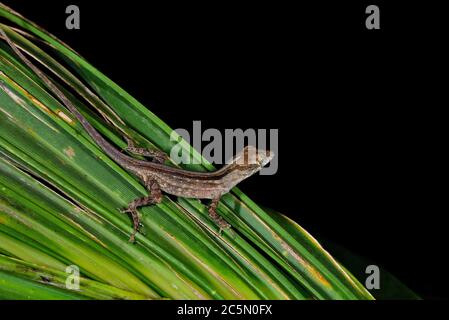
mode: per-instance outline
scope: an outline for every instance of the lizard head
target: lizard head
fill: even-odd
[[[234,159],[233,162],[241,166],[257,166],[261,168],[270,162],[274,156],[274,153],[269,150],[259,149],[253,146],[248,146],[241,150]]]
[[[229,190],[241,181],[251,176],[259,171],[267,164],[271,161],[274,156],[274,153],[269,151],[270,150],[258,149],[253,146],[247,146],[235,156],[232,162],[228,165],[227,165],[225,170],[229,172],[224,178],[227,183]]]
[[[247,177],[255,173],[260,170],[267,164],[271,161],[274,156],[274,153],[269,151],[270,150],[258,149],[253,146],[248,146],[241,150],[237,155],[232,162],[239,171],[241,171],[241,174]]]

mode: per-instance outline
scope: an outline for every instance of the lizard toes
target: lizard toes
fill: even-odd
[[[223,232],[225,230],[229,230],[231,227],[231,225],[225,221],[224,220],[220,220],[222,221],[219,221],[219,231],[218,231],[221,236]]]
[[[129,208],[119,208],[118,210],[122,213],[128,214],[129,213],[134,213],[135,211],[135,209]]]
[[[135,243],[135,234],[131,234],[131,235],[128,241],[130,243]]]

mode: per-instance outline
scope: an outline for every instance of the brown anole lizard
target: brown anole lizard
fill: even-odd
[[[121,210],[121,212],[129,213],[133,219],[134,230],[130,237],[132,243],[140,226],[140,219],[136,208],[147,205],[160,203],[162,199],[162,191],[172,195],[188,198],[205,199],[212,199],[208,210],[210,218],[218,225],[219,231],[231,227],[222,217],[217,214],[216,209],[221,196],[227,193],[240,182],[257,172],[272,159],[273,153],[267,150],[259,150],[251,146],[244,148],[231,162],[215,172],[194,172],[165,165],[162,163],[168,158],[166,154],[162,152],[135,147],[131,140],[127,138],[128,146],[127,150],[133,153],[152,157],[154,161],[139,160],[124,154],[105,139],[86,119],[56,85],[38,68],[28,60],[0,27],[0,32],[17,55],[43,81],[50,91],[54,93],[80,122],[84,128],[99,147],[112,159],[122,167],[135,175],[144,183],[150,194],[144,197],[133,200],[126,209]]]

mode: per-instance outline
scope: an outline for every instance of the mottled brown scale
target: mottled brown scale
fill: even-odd
[[[141,222],[136,208],[151,204],[159,204],[162,200],[162,192],[186,198],[212,199],[209,209],[209,215],[218,226],[220,232],[230,226],[216,211],[220,197],[229,191],[241,181],[257,172],[272,159],[273,154],[268,151],[257,149],[251,146],[244,148],[234,159],[231,163],[214,172],[194,172],[171,167],[163,164],[168,158],[166,154],[156,150],[149,150],[135,147],[131,140],[127,138],[128,146],[127,150],[132,153],[152,157],[154,162],[139,160],[124,154],[102,137],[96,130],[82,115],[65,95],[48,79],[46,75],[29,61],[9,38],[1,27],[0,32],[14,51],[23,62],[31,68],[46,85],[63,103],[78,120],[98,146],[111,158],[121,166],[141,179],[149,191],[149,195],[132,201],[126,209],[120,210],[131,215],[133,221],[134,229],[129,241],[134,241],[135,235],[139,228]]]

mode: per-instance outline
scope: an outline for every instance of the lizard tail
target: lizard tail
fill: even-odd
[[[79,121],[92,138],[100,147],[103,151],[115,161],[126,168],[129,167],[129,163],[134,160],[136,160],[123,154],[116,148],[100,135],[100,133],[93,127],[64,94],[41,70],[34,65],[25,57],[11,40],[1,26],[0,28],[0,33],[5,39],[9,45],[19,58],[42,80],[49,90],[55,94],[59,99]]]

